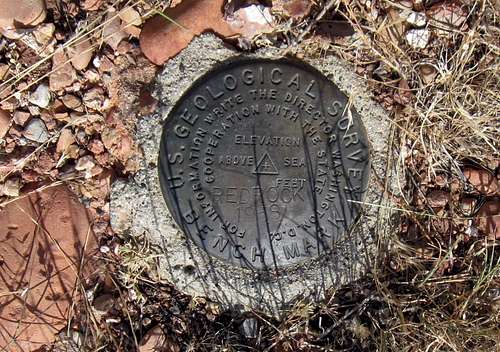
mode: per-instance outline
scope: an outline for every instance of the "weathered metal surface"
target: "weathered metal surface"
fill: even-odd
[[[194,83],[172,110],[165,123],[161,140],[159,167],[160,180],[165,201],[178,225],[196,244],[210,254],[233,264],[254,269],[262,269],[287,266],[325,253],[342,236],[350,234],[348,230],[359,215],[360,204],[367,187],[369,176],[369,152],[367,136],[360,118],[348,104],[348,98],[329,80],[309,65],[291,60],[240,59],[227,62],[213,70]]]

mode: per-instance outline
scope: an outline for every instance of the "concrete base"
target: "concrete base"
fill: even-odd
[[[180,290],[191,295],[206,296],[228,308],[237,309],[257,309],[278,316],[297,299],[321,300],[329,288],[352,282],[373,268],[377,255],[378,242],[384,231],[390,231],[390,214],[388,210],[383,188],[388,182],[387,162],[390,127],[388,113],[370,99],[367,87],[353,73],[353,69],[341,63],[335,56],[318,59],[304,59],[332,80],[352,101],[353,106],[361,116],[369,137],[372,168],[371,176],[362,216],[341,242],[337,243],[332,253],[284,270],[260,273],[232,266],[210,256],[193,244],[177,227],[165,204],[160,188],[157,165],[162,123],[176,102],[194,81],[220,62],[240,54],[226,47],[221,40],[210,34],[206,34],[197,38],[176,57],[167,63],[158,78],[156,93],[161,102],[157,113],[138,121],[136,138],[143,151],[143,167],[132,179],[115,181],[112,187],[111,206],[111,224],[116,233],[137,236],[145,234],[149,240],[158,245],[160,256],[160,277],[171,282]],[[266,49],[252,55],[257,57],[278,58],[283,55],[279,49]]]

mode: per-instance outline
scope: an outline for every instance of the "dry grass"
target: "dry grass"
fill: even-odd
[[[410,351],[470,350],[493,351],[500,342],[500,332],[498,325],[500,318],[500,257],[498,253],[498,242],[482,237],[468,238],[464,224],[468,222],[452,208],[446,212],[435,212],[431,208],[419,206],[415,201],[425,189],[424,184],[433,184],[438,175],[446,175],[448,182],[445,186],[452,195],[462,192],[450,186],[453,180],[462,185],[464,178],[460,168],[464,163],[472,162],[494,171],[498,166],[499,155],[500,105],[498,27],[498,18],[492,3],[485,1],[469,3],[468,30],[460,31],[450,27],[444,37],[435,37],[425,51],[412,49],[403,41],[397,41],[385,32],[399,28],[383,17],[372,21],[368,9],[358,2],[343,2],[342,12],[356,30],[358,41],[327,47],[357,66],[369,69],[361,71],[385,97],[398,94],[406,98],[404,106],[393,106],[392,117],[398,129],[395,153],[399,166],[407,185],[401,192],[399,207],[404,208],[402,232],[391,237],[392,249],[386,263],[373,275],[377,293],[390,313],[387,319],[372,319],[371,339],[377,350]],[[435,78],[430,82],[425,82],[421,69],[423,63],[435,68]],[[386,68],[389,73],[386,77],[373,79],[369,67],[378,65]],[[450,229],[443,232],[435,227],[436,222],[447,223]],[[383,2],[380,7],[399,6],[390,2]]]
[[[304,343],[297,344],[297,338],[309,335],[305,340],[311,342],[314,329],[309,324],[327,317],[334,322],[326,333],[322,333],[314,345],[322,350],[439,351],[496,351],[500,343],[500,257],[497,241],[480,236],[470,236],[472,218],[463,216],[457,209],[459,201],[465,190],[461,166],[472,164],[495,172],[499,164],[500,103],[499,36],[498,13],[490,1],[471,1],[466,5],[468,28],[463,30],[440,24],[441,36],[434,36],[425,50],[412,49],[404,40],[404,19],[387,16],[396,9],[404,9],[401,3],[388,1],[375,2],[341,1],[335,19],[343,18],[349,22],[356,32],[353,38],[336,40],[314,37],[305,40],[291,51],[301,55],[328,55],[332,52],[350,62],[374,89],[376,97],[391,111],[391,118],[397,130],[394,146],[394,158],[406,186],[401,185],[394,196],[398,203],[392,209],[400,212],[402,224],[400,233],[389,234],[390,251],[384,261],[369,277],[334,293],[324,306],[308,308],[309,314],[299,321],[300,329],[293,319],[281,323],[279,333],[273,335],[276,344],[286,344],[285,350],[316,350]],[[425,191],[431,187],[443,188],[449,192],[454,204],[445,211],[438,211],[426,206]],[[292,25],[284,20],[279,30],[287,36],[302,39],[305,24]],[[429,81],[422,71],[424,65],[433,67],[435,77]],[[368,4],[376,4],[379,12],[376,17]],[[426,27],[436,33],[436,24],[431,22]],[[445,176],[446,185],[438,184],[437,178]],[[305,311],[303,306],[291,314]],[[347,305],[335,303],[347,299]]]

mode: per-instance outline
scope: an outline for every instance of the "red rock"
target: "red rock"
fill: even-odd
[[[56,333],[66,326],[73,304],[77,301],[79,289],[77,280],[92,270],[88,259],[93,257],[96,246],[96,241],[90,229],[90,222],[84,207],[66,187],[58,186],[20,199],[7,205],[0,213],[0,223],[2,227],[0,234],[1,251],[0,257],[0,305],[2,312],[0,319],[0,345],[10,351],[32,351],[53,340]],[[84,273],[80,268],[86,268]]]
[[[96,161],[92,156],[88,155],[87,155],[80,158],[75,166],[75,169],[79,171],[83,171],[86,179],[89,179],[93,177],[98,175],[103,172],[103,169],[98,165],[96,165]]]
[[[63,50],[60,49],[54,53],[52,67],[53,71],[49,77],[49,85],[51,91],[58,91],[67,87],[71,85],[75,81],[77,77],[76,72],[67,57]]]
[[[109,11],[106,19],[106,23],[103,28],[102,33],[102,39],[105,43],[109,45],[115,50],[117,49],[118,45],[123,39],[127,37],[127,35],[121,28],[121,22],[119,17],[116,11]]]
[[[15,123],[21,126],[24,126],[31,116],[32,115],[28,112],[22,111],[16,111],[15,113],[14,111],[14,115],[13,119]]]
[[[122,27],[129,26],[129,25],[134,26],[140,26],[142,23],[142,19],[139,13],[132,7],[128,6],[119,12],[119,16],[122,20]]]
[[[243,7],[234,12],[233,15],[226,19],[227,21],[234,30],[240,33],[244,37],[250,40],[258,34],[270,32],[273,30],[273,18],[270,13],[269,8],[261,5],[251,5],[249,6]]]
[[[123,29],[126,33],[136,38],[138,38],[140,37],[141,29],[140,27],[132,26],[124,26]]]
[[[125,171],[130,172],[134,172],[139,166],[137,160],[138,150],[137,146],[115,111],[111,111],[107,116],[106,121],[107,128],[104,129],[101,134],[101,139],[103,144],[110,154],[122,163],[125,167]]]
[[[70,129],[66,128],[61,131],[61,132],[60,136],[59,136],[56,148],[57,153],[61,153],[65,152],[68,147],[74,143],[75,143],[75,140],[73,135]]]
[[[91,42],[89,38],[84,38],[75,44],[67,48],[67,53],[69,57],[74,68],[78,70],[84,70],[92,59],[93,55],[94,49]]]
[[[10,115],[9,113],[1,109],[0,110],[0,138],[4,138],[8,131],[10,127],[10,119],[11,121]]]
[[[498,180],[496,177],[486,170],[482,169],[467,168],[463,170],[464,176],[477,192],[481,193],[485,195],[497,195],[500,191],[500,185]]]
[[[436,33],[444,36],[451,35],[454,30],[466,30],[468,26],[466,25],[467,13],[458,2],[445,1],[433,5],[426,13],[430,19],[430,23],[434,28]]]
[[[444,191],[440,190],[432,190],[427,196],[427,201],[429,205],[433,208],[440,208],[445,207],[449,200],[449,192]]]
[[[42,0],[2,0],[0,3],[0,27],[13,27],[34,26],[42,22],[46,16],[46,11],[45,2]]]
[[[92,152],[94,154],[100,154],[104,152],[105,150],[103,143],[99,140],[98,139],[94,139],[90,141],[88,145],[88,150]]]
[[[478,228],[487,236],[491,239],[500,239],[500,201],[496,200],[497,201],[488,201],[482,206],[478,212],[477,217]]]
[[[80,190],[84,196],[90,199],[104,200],[108,197],[111,191],[111,181],[112,173],[108,170],[103,172],[99,175],[91,179],[84,183],[80,183]]]
[[[9,71],[9,66],[5,64],[0,64],[0,82],[7,78]]]
[[[100,7],[102,4],[103,0],[84,0],[81,6],[82,6],[83,9],[89,11],[97,11]]]
[[[69,109],[78,111],[78,110],[82,105],[82,103],[80,99],[74,95],[70,94],[68,94],[61,97],[62,103],[63,105]],[[81,109],[82,111],[84,110],[82,109]]]
[[[309,0],[279,0],[277,1],[273,1],[273,10],[277,11],[282,13],[288,17],[292,17],[298,19],[304,18],[306,16],[310,13],[312,6],[312,2]]]
[[[163,332],[160,326],[156,326],[147,332],[140,342],[138,347],[139,352],[179,352],[180,350],[179,346],[174,342],[169,339]]]
[[[182,26],[173,23],[161,15],[154,16],[145,23],[140,36],[140,43],[141,49],[144,54],[149,60],[158,65],[162,64],[168,59],[173,57],[189,44],[193,37],[198,35],[206,31],[212,31],[224,37],[232,36],[238,33],[223,19],[222,9],[224,5],[224,0],[185,0],[177,6],[166,11],[166,15]]]

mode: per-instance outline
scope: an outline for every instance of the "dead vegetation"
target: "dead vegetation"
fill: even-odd
[[[3,207],[29,191],[55,183],[70,183],[84,198],[94,219],[94,231],[100,238],[100,251],[104,269],[86,282],[88,289],[68,328],[52,350],[68,350],[132,351],[139,345],[142,337],[159,326],[169,351],[495,351],[500,343],[499,185],[499,45],[498,4],[488,1],[439,2],[435,1],[289,1],[298,5],[290,8],[285,0],[272,2],[275,19],[271,33],[260,32],[252,40],[240,39],[237,44],[245,51],[259,46],[286,44],[294,55],[336,55],[351,63],[374,91],[374,97],[388,110],[394,127],[393,158],[404,182],[391,195],[400,214],[401,228],[386,239],[391,243],[381,262],[364,279],[333,291],[321,304],[298,302],[282,322],[255,312],[225,312],[216,304],[202,298],[185,296],[155,276],[155,252],[144,239],[117,238],[109,226],[109,185],[114,174],[134,173],[136,148],[129,138],[138,109],[146,113],[151,103],[146,84],[154,78],[154,66],[148,67],[138,47],[137,35],[126,32],[124,26],[140,28],[142,21],[156,13],[170,14],[164,2],[112,2],[113,10],[89,10],[93,2],[47,2],[52,13],[61,15],[53,38],[37,50],[21,39],[2,39],[0,68],[8,65],[7,75],[0,70],[0,107],[9,114],[1,155],[0,202]],[[66,70],[72,82],[49,93],[50,105],[34,92],[54,74]],[[89,43],[79,54],[91,53],[93,68],[71,68],[71,48],[85,41]],[[25,131],[33,117],[13,119],[15,110],[25,112],[44,122],[44,138],[30,139]],[[141,16],[128,21],[119,16],[123,9],[133,9]],[[61,4],[74,18],[52,10]],[[66,56],[56,61],[57,48],[66,50]],[[79,331],[77,342],[70,331]]]

